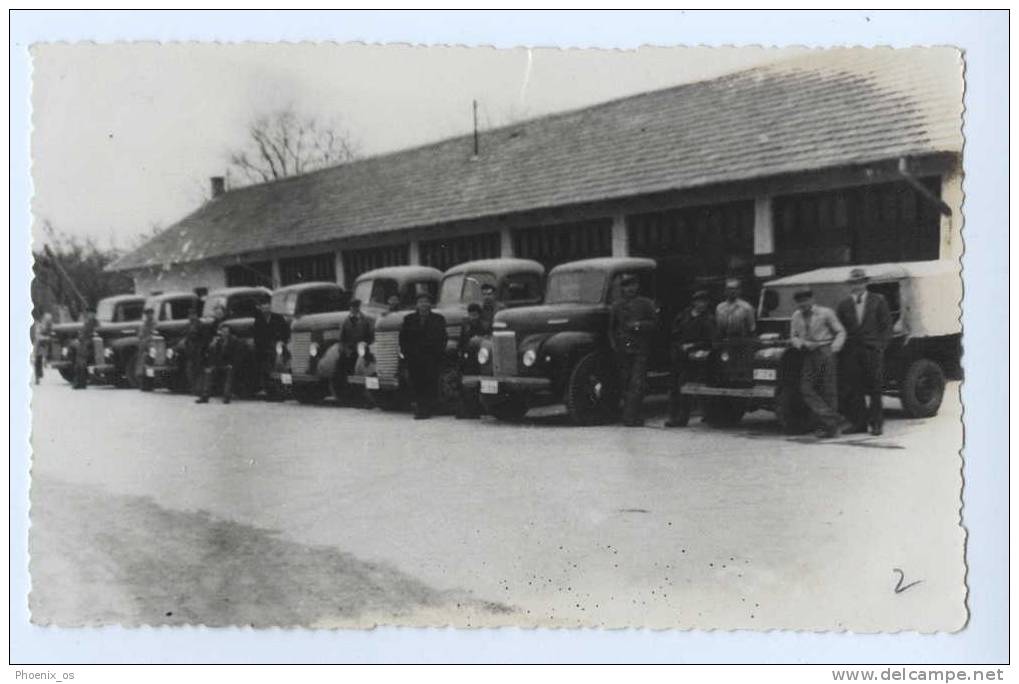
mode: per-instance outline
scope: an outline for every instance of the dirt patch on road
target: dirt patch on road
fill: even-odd
[[[448,615],[451,622],[468,625],[473,619],[512,611],[504,605],[480,601],[462,593],[437,590],[385,564],[366,562],[334,548],[303,545],[283,539],[274,532],[211,517],[203,512],[183,512],[164,509],[147,498],[113,495],[96,488],[74,486],[48,478],[36,478],[32,487],[32,526],[30,534],[32,589],[29,600],[33,623],[64,626],[115,624],[127,626],[149,625],[270,626],[368,626],[391,623],[435,623],[435,615]]]

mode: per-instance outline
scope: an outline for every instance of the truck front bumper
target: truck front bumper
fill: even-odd
[[[88,366],[88,376],[97,384],[115,384],[118,378],[119,374],[115,365],[111,364],[97,364]]]
[[[400,389],[399,381],[395,378],[390,378],[386,377],[357,375],[348,375],[348,384],[363,386],[368,390],[377,391],[396,391]]]
[[[680,394],[688,396],[719,397],[740,398],[759,400],[775,399],[776,391],[776,386],[759,384],[748,387],[725,387],[713,386],[703,383],[684,383],[680,389]]]
[[[498,397],[551,395],[552,383],[551,379],[540,377],[464,375],[461,383],[466,390],[478,390],[482,398],[494,398]]]

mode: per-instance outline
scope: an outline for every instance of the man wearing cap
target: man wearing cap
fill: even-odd
[[[85,309],[83,322],[77,338],[77,347],[74,360],[74,378],[73,389],[86,389],[88,380],[88,363],[93,354],[93,344],[92,339],[96,333],[98,325],[94,308],[90,306]]]
[[[289,327],[284,317],[280,314],[272,312],[270,301],[264,301],[258,305],[258,312],[255,316],[252,329],[252,336],[255,356],[253,384],[257,391],[264,391],[266,399],[275,400],[283,400],[272,379],[276,358],[276,347],[278,342],[287,342],[289,338]]]
[[[497,301],[496,296],[496,289],[494,285],[490,283],[485,283],[480,286],[482,298],[480,319],[486,333],[491,333],[493,329],[494,318],[497,312],[504,308],[503,304]]]
[[[803,351],[804,357],[800,381],[800,390],[803,399],[819,426],[817,436],[827,438],[840,436],[843,418],[837,411],[837,384],[835,356],[842,348],[846,338],[846,331],[832,310],[814,303],[812,290],[802,289],[793,294],[797,307],[791,318],[791,342],[793,347]]]
[[[196,403],[208,403],[215,381],[222,377],[223,381],[222,400],[224,404],[230,404],[232,397],[235,365],[240,351],[240,343],[232,334],[230,326],[224,323],[218,327],[217,334],[210,344],[206,356],[206,361],[200,381],[200,395]]]
[[[404,317],[399,336],[399,346],[407,367],[415,403],[415,419],[426,419],[431,417],[438,394],[438,381],[447,342],[446,322],[444,317],[433,312],[431,296],[426,293],[419,293],[416,300],[416,310]]]
[[[358,348],[361,343],[369,346],[374,343],[374,327],[372,319],[364,315],[361,309],[362,303],[360,299],[355,298],[350,301],[348,315],[341,328],[338,341],[339,347],[339,356],[335,371],[336,387],[344,387],[347,381],[347,377],[354,372],[358,357]]]
[[[138,346],[135,358],[135,375],[138,380],[140,389],[146,391],[152,391],[152,380],[145,375],[146,361],[148,350],[155,332],[154,308],[146,306],[143,312],[143,317],[138,338]]]
[[[731,278],[725,281],[725,299],[716,306],[715,316],[716,332],[720,340],[735,339],[744,339],[753,337],[756,326],[754,308],[746,301],[741,298],[741,283],[739,279]]]
[[[847,432],[859,433],[869,431],[875,436],[883,433],[883,408],[882,401],[884,352],[892,333],[893,324],[888,304],[882,295],[867,290],[869,278],[863,268],[853,268],[848,279],[851,294],[838,303],[836,313],[847,333],[846,342],[839,356],[839,375],[840,405],[851,425]]]
[[[628,427],[637,427],[644,424],[640,415],[645,391],[646,375],[652,337],[657,327],[657,308],[651,299],[639,295],[639,281],[635,274],[624,274],[620,279],[620,297],[612,305],[609,324],[609,343],[614,353],[623,399],[623,424]]]
[[[673,320],[670,339],[672,370],[672,380],[669,404],[669,419],[665,422],[665,427],[682,427],[687,424],[690,410],[689,399],[681,396],[681,387],[686,381],[688,366],[688,355],[694,348],[702,346],[708,347],[716,336],[715,323],[709,308],[709,296],[706,290],[699,290],[693,294],[692,305],[680,312]]]

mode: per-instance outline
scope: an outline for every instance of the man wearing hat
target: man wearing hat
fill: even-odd
[[[432,299],[428,293],[423,292],[417,295],[416,309],[404,318],[399,335],[400,352],[405,360],[415,401],[415,419],[426,419],[431,417],[438,395],[438,383],[447,341],[446,322],[444,317],[431,311]]]
[[[698,290],[693,296],[691,305],[679,313],[673,320],[670,339],[670,347],[672,366],[672,381],[669,404],[669,419],[665,422],[665,427],[684,427],[688,421],[690,409],[690,400],[681,395],[681,387],[686,382],[688,358],[688,353],[693,347],[710,345],[716,334],[715,323],[709,308],[709,296],[706,290]]]
[[[739,279],[730,278],[725,281],[725,299],[716,306],[715,319],[719,340],[752,338],[756,327],[754,307],[741,298],[741,283]]]
[[[77,338],[77,347],[74,359],[74,378],[73,389],[86,389],[88,380],[88,363],[93,354],[93,344],[92,339],[96,333],[98,326],[94,307],[88,306],[84,313],[83,323]]]
[[[889,307],[883,295],[866,290],[869,278],[863,268],[852,268],[848,281],[851,294],[838,303],[836,313],[847,333],[846,342],[839,356],[839,373],[840,407],[851,424],[847,432],[862,433],[869,429],[871,434],[880,435],[883,431],[883,409],[882,400],[884,351],[891,337],[893,324]],[[869,407],[865,397],[869,397]]]
[[[628,427],[637,427],[644,424],[640,415],[644,396],[647,369],[652,337],[657,327],[657,308],[651,299],[639,295],[639,281],[635,274],[623,274],[620,279],[620,297],[613,304],[610,314],[609,341],[615,356],[623,399],[623,424]]]
[[[143,317],[138,337],[138,346],[135,357],[135,376],[138,380],[139,386],[142,391],[152,391],[152,380],[146,376],[145,371],[147,354],[155,331],[156,322],[154,316],[154,309],[150,306],[146,306],[143,311]]]
[[[815,304],[811,289],[803,289],[793,293],[797,307],[791,317],[791,345],[805,352],[800,381],[800,390],[803,399],[819,426],[817,436],[826,438],[840,436],[843,418],[837,411],[837,383],[835,355],[842,349],[846,338],[846,332],[835,313],[829,308]]]

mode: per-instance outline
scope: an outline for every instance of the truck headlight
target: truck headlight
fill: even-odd
[[[114,354],[113,349],[109,348],[105,348],[107,349],[104,349],[104,356],[107,360],[108,359],[112,358]]]
[[[720,355],[720,359],[723,363],[727,363],[731,359],[730,355],[727,351],[723,351]]]
[[[481,347],[477,353],[477,361],[480,365],[484,365],[489,362],[490,354],[489,349],[486,347]]]
[[[364,357],[367,351],[367,344],[363,341],[357,343],[357,357]]]
[[[173,359],[173,358],[175,354],[174,350],[172,347],[166,349],[166,358],[169,360]]]
[[[154,345],[149,347],[148,352],[149,356],[155,358],[157,351],[156,347]]]
[[[535,350],[531,349],[525,351],[522,357],[522,362],[525,367],[529,367],[533,366],[537,358]]]
[[[284,345],[282,341],[277,341],[276,345],[275,346],[275,353],[278,355],[282,355],[284,351]]]
[[[65,346],[61,348],[61,356],[65,358],[69,356],[69,351],[68,347]]]
[[[319,350],[319,346],[317,342],[312,342],[309,347],[309,355],[312,357],[317,357]]]

